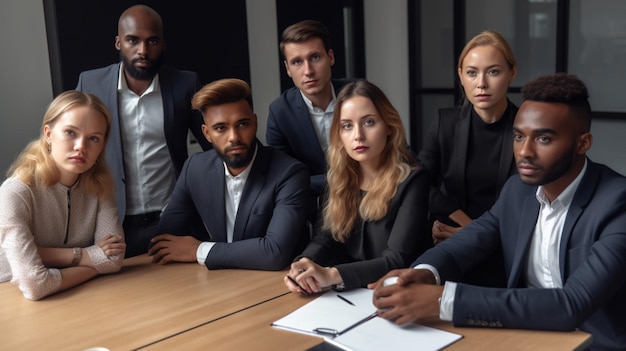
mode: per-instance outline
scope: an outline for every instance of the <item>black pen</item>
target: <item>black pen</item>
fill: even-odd
[[[344,301],[353,306],[356,306],[353,303],[344,297],[338,294],[337,293],[337,297]]]
[[[348,327],[342,331],[337,333],[337,335],[339,335],[343,334],[356,327],[376,317],[377,317],[377,312],[373,312],[372,314],[359,321]]]
[[[317,328],[313,329],[313,332],[321,334],[329,335],[333,337],[336,337],[345,333],[370,320],[376,317],[377,316],[377,312],[373,312],[372,314],[358,321],[341,331],[339,331],[333,328],[323,328],[325,327]]]
[[[303,294],[307,296],[310,295],[295,279],[288,275],[287,274],[287,278],[300,289]]]

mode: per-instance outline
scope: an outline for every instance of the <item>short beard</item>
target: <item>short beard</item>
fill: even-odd
[[[161,56],[154,60],[149,60],[152,64],[147,68],[138,68],[133,65],[133,62],[129,61],[120,51],[120,58],[123,63],[125,71],[133,78],[139,80],[144,81],[148,81],[152,80],[157,73],[160,68],[162,61],[162,56]]]
[[[234,169],[240,169],[245,167],[249,165],[254,155],[256,148],[256,142],[252,142],[245,155],[238,155],[231,157],[225,156],[230,147],[225,148],[223,152],[217,148],[215,148],[218,155],[226,165],[228,167]],[[231,146],[240,146],[243,144],[239,143]]]
[[[571,145],[573,146],[560,158],[554,162],[549,170],[544,174],[543,178],[532,181],[523,182],[528,185],[535,186],[543,185],[551,183],[562,177],[564,175],[573,167],[575,154],[575,145]]]

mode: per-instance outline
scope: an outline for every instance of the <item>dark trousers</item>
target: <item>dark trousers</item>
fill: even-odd
[[[136,215],[128,215],[124,217],[123,227],[125,235],[125,240],[127,245],[125,258],[127,258],[147,253],[148,249],[150,245],[150,241],[157,233],[160,216],[160,212],[151,212],[151,213]]]

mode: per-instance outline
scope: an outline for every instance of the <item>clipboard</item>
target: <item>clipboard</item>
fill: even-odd
[[[381,318],[377,317],[376,309],[372,302],[372,290],[362,288],[338,293],[334,291],[329,291],[282,318],[272,323],[272,327],[316,336],[324,338],[325,342],[340,349],[360,351],[416,349],[431,351],[439,350],[461,339],[461,335],[412,323],[401,326]]]
[[[356,289],[339,293],[331,290],[325,293],[291,313],[280,319],[272,323],[272,326],[283,329],[317,336],[328,337],[334,337],[346,332],[351,329],[371,318],[376,315],[376,309],[371,302],[373,291],[366,289]],[[350,303],[346,302],[347,299]]]

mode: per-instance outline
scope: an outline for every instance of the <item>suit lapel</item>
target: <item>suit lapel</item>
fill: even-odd
[[[257,142],[257,155],[245,185],[235,220],[233,235],[233,241],[237,241],[245,239],[246,228],[254,205],[266,182],[267,170],[270,160],[268,151],[261,144]]]
[[[168,73],[164,68],[159,71],[159,84],[161,92],[163,108],[163,123],[165,138],[167,140],[173,140],[175,128],[174,127],[174,105],[173,88],[171,84],[170,85],[171,81],[168,77]],[[171,149],[170,143],[167,143],[171,155],[174,155],[174,153]]]
[[[467,152],[469,145],[469,140],[471,111],[468,105],[462,109],[459,115],[459,120],[455,123],[454,140],[455,140],[454,145],[452,165],[450,179],[465,179],[467,159]],[[465,182],[457,182],[453,185],[458,189],[454,193],[459,194],[459,199],[461,206],[465,206],[466,199]]]
[[[118,208],[118,216],[122,221],[126,213],[126,194],[125,187],[119,185],[125,183],[125,175],[123,157],[124,152],[123,147],[119,112],[118,85],[121,64],[116,65],[111,65],[106,75],[106,81],[102,86],[102,90],[98,91],[97,95],[101,96],[104,103],[109,107],[109,111],[111,115],[111,126],[109,138],[106,147],[105,156],[116,184],[116,201]]]
[[[519,227],[517,233],[517,240],[514,240],[515,246],[515,255],[512,262],[511,271],[507,286],[511,288],[519,287],[525,267],[526,258],[528,253],[529,247],[534,231],[538,216],[539,204],[535,196],[535,192],[534,191],[526,196],[524,200],[520,216]],[[533,189],[537,189],[535,186]]]
[[[498,170],[497,181],[497,189],[502,189],[510,174],[515,165],[513,161],[514,154],[513,153],[513,143],[511,138],[513,131],[513,122],[514,118],[512,104],[510,101],[506,113],[507,122],[505,126],[504,135],[504,140],[502,145],[499,163],[500,166]],[[495,195],[499,197],[499,192]]]
[[[108,109],[111,115],[111,130],[107,146],[107,156],[108,162],[114,162],[116,165],[110,164],[118,169],[123,169],[122,155],[123,154],[120,119],[119,112],[119,108],[111,108],[119,105],[118,92],[119,71],[121,68],[121,64],[119,64],[111,67],[110,71],[107,76],[107,81],[102,91],[100,96],[104,96],[103,100],[107,106],[112,106]]]
[[[561,274],[562,282],[566,281],[565,271],[566,265],[566,256],[573,229],[584,209],[588,204],[590,202],[596,187],[600,173],[598,168],[589,160],[587,160],[587,167],[586,174],[583,176],[568,210],[562,232],[561,241],[559,249],[559,265]]]
[[[306,147],[316,151],[314,151],[319,159],[326,159],[320,143],[315,132],[315,128],[312,121],[306,104],[299,90],[294,88],[296,96],[294,98],[295,102],[294,106],[296,110],[295,123],[293,130],[300,131],[302,132],[302,141],[306,143]],[[302,126],[308,126],[303,129]]]
[[[205,180],[208,195],[200,196],[199,197],[207,200],[205,204],[207,210],[200,209],[208,214],[209,221],[204,223],[212,239],[217,242],[227,242],[226,227],[225,196],[225,180],[224,167],[219,157],[215,154],[213,161],[209,168],[209,173]]]

